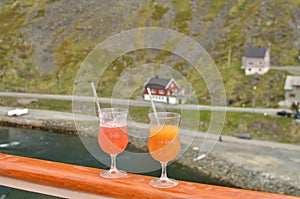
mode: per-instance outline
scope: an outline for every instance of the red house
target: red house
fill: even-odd
[[[153,101],[162,102],[171,104],[175,104],[180,103],[180,100],[176,98],[178,97],[176,95],[179,93],[180,89],[179,85],[178,85],[174,79],[165,79],[157,77],[153,77],[155,78],[150,78],[144,87],[144,100],[149,101],[151,100],[150,96],[148,93],[147,88],[149,87],[151,91],[151,94],[153,98]]]

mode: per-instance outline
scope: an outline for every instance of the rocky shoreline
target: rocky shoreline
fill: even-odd
[[[199,173],[202,176],[230,186],[246,189],[293,195],[300,196],[300,183],[298,178],[292,173],[285,176],[280,172],[271,172],[271,166],[272,162],[267,163],[263,163],[263,165],[258,165],[252,162],[246,157],[243,159],[246,153],[236,156],[232,154],[239,154],[238,150],[233,153],[222,148],[224,143],[220,143],[207,157],[199,161],[195,161],[194,158],[197,157],[197,151],[193,150],[194,146],[191,146],[175,163]],[[8,109],[6,108],[0,110],[0,125],[5,126],[39,129],[58,133],[77,134],[76,127],[71,113],[66,113],[46,111],[33,111],[28,115],[17,117],[8,117],[5,113]],[[137,138],[130,138],[130,144],[135,147],[144,150],[148,147]],[[260,154],[250,154],[249,157],[256,156]],[[275,161],[279,164],[278,160]],[[265,157],[261,155],[263,159]],[[53,119],[55,114],[55,119]]]
[[[4,126],[17,127],[25,128],[38,129],[53,132],[60,133],[73,134],[77,134],[76,128],[73,121],[69,121],[51,120],[31,119],[21,118],[23,117],[6,117],[0,116],[0,126]]]
[[[233,187],[252,190],[269,192],[283,194],[300,196],[300,183],[288,177],[277,175],[277,176],[271,172],[269,173],[265,170],[258,169],[254,167],[246,162],[233,160],[232,158],[227,158],[222,151],[215,150],[207,156],[201,160],[195,161],[195,157],[198,155],[198,151],[191,149],[195,147],[191,146],[178,160],[177,159],[175,163],[192,170],[197,173],[204,178],[210,179],[211,181],[218,182],[221,184],[225,184]],[[143,146],[143,143],[136,139],[132,139],[131,144],[139,148],[145,149],[148,146]]]

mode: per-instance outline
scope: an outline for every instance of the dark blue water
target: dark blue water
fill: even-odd
[[[0,153],[10,154],[53,161],[73,164],[104,169],[108,169],[108,166],[102,164],[97,160],[86,150],[78,136],[74,135],[60,134],[37,130],[6,127],[0,127]],[[208,179],[204,179],[198,174],[172,163],[168,168],[168,175],[173,178],[181,180],[213,184],[218,184],[218,182],[211,181]],[[14,199],[25,198],[23,199],[40,198],[44,199],[51,198],[57,198],[55,197],[49,196],[13,189],[6,187],[0,187],[0,199]],[[148,173],[144,175],[160,176],[160,170]],[[138,150],[131,147],[130,150]]]

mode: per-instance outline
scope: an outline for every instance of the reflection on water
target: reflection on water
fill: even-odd
[[[93,158],[82,145],[80,140],[77,136],[62,134],[60,134],[43,131],[27,129],[0,127],[0,152],[2,153],[18,155],[35,158],[80,165],[100,168],[104,168],[106,167]],[[43,195],[9,188],[5,187],[0,187],[0,199],[35,198],[55,198],[57,197],[47,196]]]
[[[38,130],[3,127],[0,126],[0,153],[3,153],[17,155],[34,158],[66,163],[98,168],[107,169],[109,168],[107,166],[102,164],[97,160],[85,149],[78,136],[72,135],[54,133]],[[170,177],[182,180],[214,184],[218,183],[208,181],[208,179],[203,180],[199,175],[192,172],[175,164],[171,164],[168,168],[168,173]],[[0,187],[0,199],[35,198],[55,198],[57,197],[48,196],[4,187]],[[160,170],[145,174],[148,175],[160,176]],[[131,148],[128,150],[138,152],[138,149]],[[123,155],[119,158],[129,159],[130,158]],[[107,157],[109,159],[108,154]]]

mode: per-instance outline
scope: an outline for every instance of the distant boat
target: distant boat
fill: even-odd
[[[11,110],[7,112],[8,116],[19,116],[23,115],[28,114],[29,110],[26,108],[24,109],[17,109]]]

